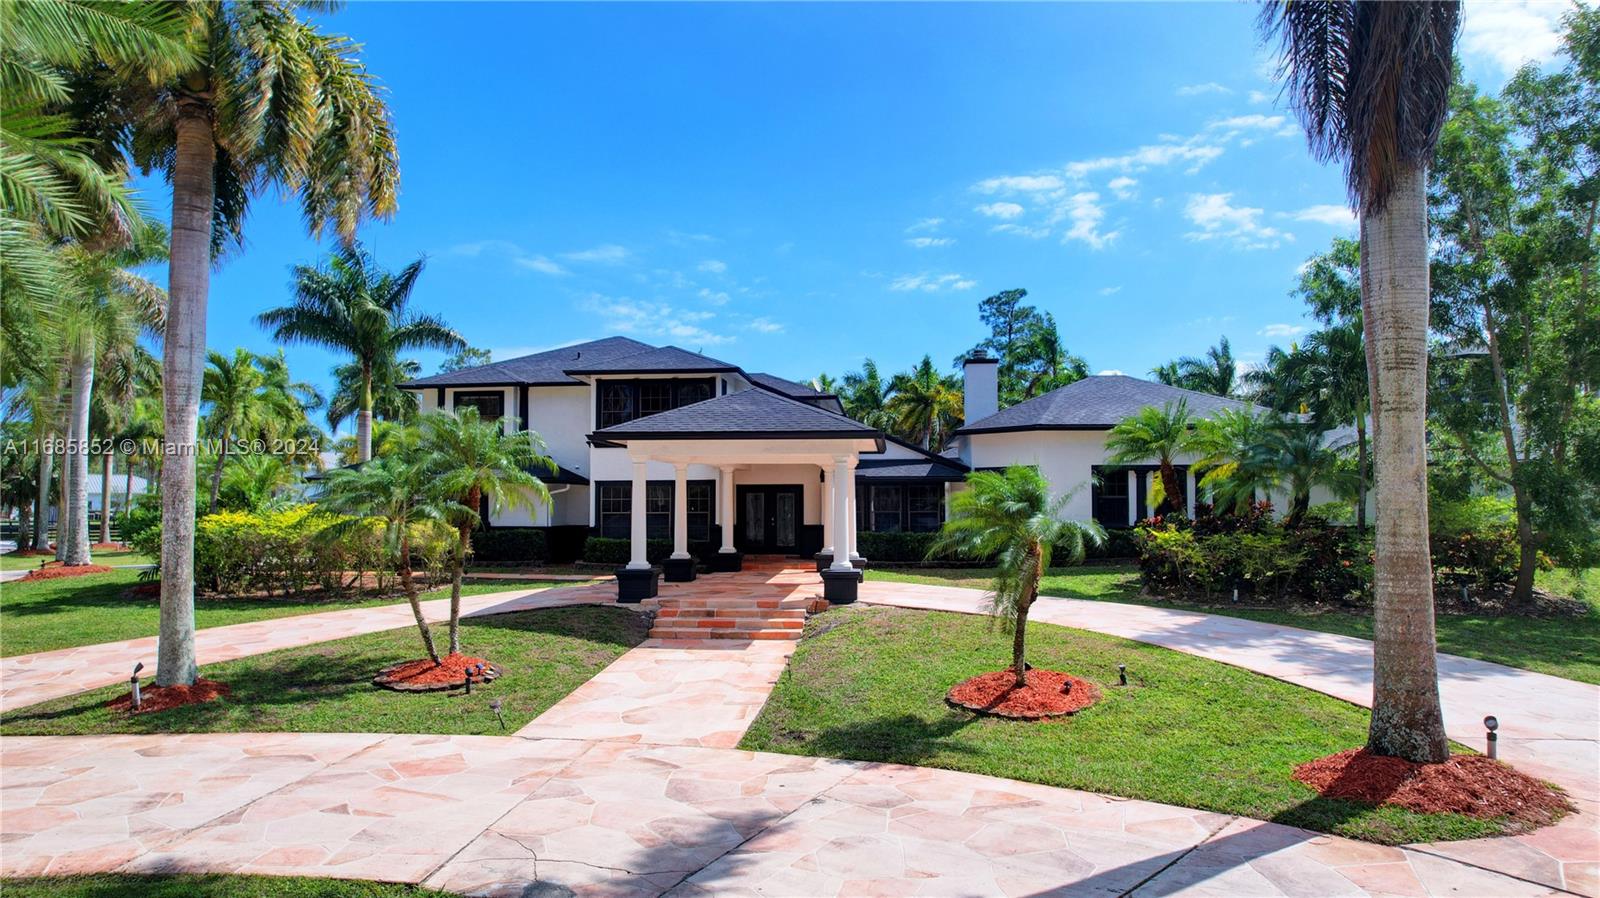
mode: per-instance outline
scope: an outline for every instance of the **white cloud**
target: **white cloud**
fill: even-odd
[[[1251,250],[1277,248],[1282,242],[1294,240],[1293,235],[1260,223],[1263,209],[1231,205],[1232,193],[1214,194],[1190,194],[1185,209],[1185,216],[1199,228],[1184,235],[1190,240],[1203,241],[1222,239],[1232,242],[1238,249]]]
[[[1124,375],[1123,371],[1119,369],[1104,369],[1096,372],[1097,376],[1109,376]]]
[[[730,297],[728,293],[721,291],[713,291],[707,288],[703,288],[699,290],[698,296],[703,300],[714,305],[725,305],[730,301]]]
[[[1003,219],[1012,219],[1024,214],[1024,207],[1015,202],[998,202],[983,204],[976,207],[976,211],[988,217]]]
[[[1031,239],[1040,239],[1049,235],[1052,230],[1048,227],[1033,227],[1011,223],[997,224],[990,229],[992,233],[1009,233]]]
[[[1135,188],[1138,183],[1137,179],[1126,176],[1119,176],[1109,181],[1107,187],[1120,199],[1131,199],[1136,193]]]
[[[702,261],[698,266],[698,270],[702,272],[720,274],[727,271],[727,264],[722,261],[713,259]]]
[[[934,237],[922,236],[905,240],[906,244],[915,248],[921,249],[948,246],[956,242],[955,238],[943,237]]]
[[[785,329],[784,325],[776,323],[765,317],[760,317],[751,320],[746,326],[751,330],[761,333],[767,334],[782,333]]]
[[[1299,221],[1314,222],[1337,227],[1344,227],[1355,226],[1356,218],[1352,210],[1347,206],[1335,204],[1320,204],[1307,207],[1289,214],[1290,218]]]
[[[936,231],[943,223],[945,219],[938,217],[931,217],[921,219],[904,229],[906,233],[916,233],[922,231]]]
[[[717,238],[710,234],[702,233],[685,232],[669,228],[666,232],[667,241],[676,245],[700,244],[717,242]]]
[[[1043,192],[1060,190],[1066,187],[1065,181],[1059,176],[1051,174],[1008,176],[988,178],[975,185],[975,189],[984,193]]]
[[[503,256],[510,260],[515,266],[544,274],[558,276],[569,273],[560,264],[541,254],[530,254],[517,244],[509,241],[497,240],[487,240],[478,242],[458,244],[448,250],[449,254],[475,258],[488,254]]]
[[[1286,137],[1295,136],[1301,133],[1300,128],[1287,117],[1282,115],[1247,114],[1215,120],[1207,125],[1208,131],[1228,131],[1236,134],[1242,131],[1271,131],[1275,136]]]
[[[953,273],[938,275],[923,273],[914,275],[903,275],[896,278],[889,285],[888,290],[899,292],[938,292],[947,289],[960,291],[970,289],[976,285],[976,281]]]
[[[626,248],[616,244],[605,244],[590,249],[564,254],[564,258],[575,262],[609,264],[616,264],[626,260],[630,254]]]
[[[581,304],[585,311],[598,316],[604,329],[611,332],[657,338],[664,338],[688,344],[690,348],[724,344],[734,341],[733,337],[711,331],[701,325],[715,319],[716,313],[710,311],[682,309],[663,302],[611,297],[596,293],[584,299]]]
[[[1206,82],[1204,83],[1180,86],[1175,92],[1177,96],[1188,97],[1210,94],[1231,94],[1232,90],[1216,82]]]
[[[1272,95],[1259,90],[1251,90],[1248,94],[1248,102],[1253,105],[1258,105],[1270,102],[1272,99]]]
[[[1274,323],[1266,326],[1257,332],[1259,336],[1274,338],[1283,338],[1296,336],[1306,331],[1305,326],[1287,324],[1283,323]]]
[[[1120,234],[1116,230],[1108,233],[1100,231],[1100,224],[1105,216],[1104,208],[1099,204],[1099,193],[1085,191],[1074,194],[1059,211],[1059,215],[1070,223],[1062,238],[1062,244],[1075,240],[1083,242],[1097,251],[1113,243]]]
[[[1192,173],[1223,154],[1224,147],[1194,138],[1188,140],[1144,145],[1124,154],[1067,163],[1065,171],[1075,179],[1080,180],[1095,172],[1104,170],[1141,171],[1154,167],[1163,167],[1180,163],[1189,163],[1188,172]]]
[[[1110,286],[1101,288],[1098,292],[1103,296],[1109,296],[1117,294],[1123,290],[1123,286],[1118,285],[1116,286]]]
[[[1561,19],[1563,14],[1573,8],[1572,4],[1545,0],[1496,0],[1496,2],[1463,4],[1463,22],[1460,44],[1462,55],[1483,60],[1508,74],[1527,62],[1543,63],[1555,56],[1560,47]]]

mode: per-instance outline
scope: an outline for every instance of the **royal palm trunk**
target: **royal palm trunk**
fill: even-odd
[[[36,498],[36,520],[32,546],[35,551],[48,551],[50,547],[48,528],[49,495],[53,473],[53,456],[49,449],[48,443],[52,435],[47,431],[41,433],[41,443],[39,455],[38,494]]]
[[[90,402],[94,371],[93,356],[89,348],[81,347],[74,351],[71,368],[71,398],[68,430],[69,440],[65,471],[67,488],[65,499],[67,519],[62,529],[64,543],[63,561],[68,567],[90,564],[88,509],[88,457]]]
[[[371,459],[372,411],[372,380],[371,365],[363,361],[362,366],[362,383],[361,406],[357,414],[358,460],[363,462]]]
[[[201,379],[204,356],[214,190],[215,148],[209,99],[187,93],[179,98],[173,177],[173,205],[169,271],[169,295],[163,349],[164,430],[170,451],[161,468],[162,532],[161,564],[161,607],[157,676],[158,685],[193,684],[197,674],[194,641],[194,567],[196,442]]]
[[[1394,189],[1382,211],[1363,215],[1361,226],[1362,290],[1376,466],[1376,540],[1374,633],[1373,706],[1368,745],[1373,752],[1425,763],[1446,761],[1449,751],[1439,702],[1428,520],[1427,465],[1425,431],[1428,346],[1429,283],[1425,175],[1421,165],[1403,167],[1395,179]]]
[[[111,451],[107,451],[102,456],[101,499],[101,513],[99,543],[108,545],[111,541],[111,488],[110,479],[112,475],[113,459]]]
[[[220,482],[227,457],[232,429],[225,427],[222,434],[221,444],[217,459],[212,473],[209,503],[209,510],[213,513],[217,510],[220,488]]]

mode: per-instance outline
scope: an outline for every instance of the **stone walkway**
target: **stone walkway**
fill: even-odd
[[[1480,751],[1486,749],[1481,719],[1491,713],[1500,719],[1499,757],[1525,772],[1553,782],[1567,790],[1580,811],[1557,824],[1522,836],[1425,845],[1431,851],[1583,894],[1600,895],[1600,687],[1462,657],[1439,654],[1441,700],[1447,732],[1456,741]],[[1366,707],[1371,706],[1372,643],[1360,639],[1235,618],[1137,605],[1046,597],[1033,606],[1030,619],[1138,640],[1245,668]],[[981,613],[984,601],[981,590],[868,580],[861,588],[861,602],[963,613]]]
[[[519,736],[732,748],[737,745],[780,676],[797,644],[793,641],[673,640],[650,639],[621,656],[605,669],[518,731]]]
[[[147,676],[155,670],[156,641],[155,636],[0,658],[0,712],[128,680],[135,662],[144,662]],[[380,631],[416,626],[408,603],[293,616],[197,630],[196,639],[197,661],[202,666],[265,652]],[[463,616],[475,616],[575,604],[615,603],[615,586],[599,585],[512,590],[462,597]],[[422,602],[425,615],[432,621],[448,619],[448,598]]]
[[[1416,850],[1376,846],[1241,818],[947,771],[684,746],[649,746],[576,740],[397,735],[237,734],[225,735],[5,738],[0,747],[6,782],[0,793],[1,876],[120,870],[128,872],[202,871],[365,878],[413,882],[474,895],[690,896],[1093,895],[1174,896],[1527,896],[1556,894],[1544,887]]]

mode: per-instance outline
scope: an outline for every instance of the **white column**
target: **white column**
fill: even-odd
[[[849,468],[843,486],[848,496],[848,503],[847,526],[844,537],[839,540],[848,544],[848,557],[853,560],[861,559],[858,549],[858,515],[856,483],[854,473],[856,465],[856,459],[852,456],[849,461]]]
[[[630,533],[631,559],[626,568],[639,570],[650,568],[647,556],[646,498],[647,486],[647,461],[637,458],[633,462],[633,473],[630,504],[631,535]]]
[[[1192,517],[1196,514],[1197,482],[1194,469],[1191,465],[1186,471],[1187,487],[1187,516]]]
[[[834,502],[834,477],[824,469],[824,477],[821,487],[821,497],[824,544],[823,553],[831,555],[834,551],[834,515],[832,511]]]
[[[1128,523],[1130,527],[1142,518],[1138,508],[1138,496],[1137,492],[1138,476],[1136,472],[1130,469],[1126,472],[1128,495],[1127,501],[1128,509]]]
[[[850,477],[850,457],[845,455],[834,456],[832,477],[836,485],[833,491],[833,511],[834,515],[835,551],[829,570],[842,571],[853,570],[849,555],[849,535],[851,531],[849,492],[848,485]]]
[[[721,526],[722,544],[719,550],[721,554],[735,554],[734,539],[735,518],[734,501],[734,467],[728,466],[720,468],[722,481],[719,487],[719,502],[721,509]]]
[[[691,557],[688,551],[687,516],[687,494],[686,485],[687,463],[674,464],[674,495],[673,514],[674,550],[671,557],[675,559],[687,559]]]

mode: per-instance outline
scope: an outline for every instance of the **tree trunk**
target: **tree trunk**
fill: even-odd
[[[19,515],[19,527],[17,544],[19,551],[26,549],[31,545],[33,532],[33,502],[21,502],[18,507]]]
[[[111,541],[111,492],[110,477],[112,476],[113,456],[109,448],[102,456],[101,503],[102,512],[101,516],[99,542],[108,545]]]
[[[1499,329],[1495,322],[1492,310],[1485,300],[1483,305],[1484,325],[1488,353],[1494,378],[1499,428],[1506,453],[1509,482],[1513,492],[1519,553],[1519,564],[1512,597],[1513,604],[1530,605],[1537,559],[1535,537],[1532,525],[1532,502],[1521,474],[1521,460],[1517,451],[1508,383],[1499,341]]]
[[[364,462],[370,460],[372,452],[372,370],[370,362],[363,361],[361,370],[362,384],[361,405],[357,415],[358,461]]]
[[[460,652],[459,628],[461,588],[466,554],[469,548],[472,525],[464,522],[459,528],[459,542],[454,564],[450,601],[449,632],[450,653],[454,654]],[[476,511],[481,501],[481,491],[474,486],[467,494],[467,507]]]
[[[1374,689],[1368,747],[1372,752],[1422,763],[1445,761],[1449,754],[1439,699],[1431,565],[1428,538],[1428,499],[1425,431],[1429,297],[1428,241],[1424,168],[1419,165],[1405,167],[1396,175],[1394,191],[1381,213],[1363,214],[1361,225],[1361,274],[1370,398],[1373,415],[1377,498],[1374,631]]]
[[[48,533],[48,524],[49,496],[53,473],[53,455],[48,444],[51,436],[47,431],[41,434],[41,442],[39,456],[38,493],[36,500],[37,513],[32,547],[36,551],[47,551],[51,548]]]
[[[1185,494],[1182,487],[1178,481],[1174,466],[1170,460],[1163,458],[1160,462],[1160,473],[1164,494],[1161,506],[1169,511],[1183,508]]]
[[[1365,409],[1358,409],[1356,425],[1358,456],[1357,489],[1357,505],[1355,511],[1355,517],[1358,533],[1364,534],[1367,528],[1368,458],[1368,439],[1366,430]]]
[[[90,565],[88,508],[89,498],[88,488],[91,396],[94,374],[93,345],[77,347],[72,354],[69,443],[65,472],[70,471],[66,501],[68,520],[66,528],[66,545],[63,562],[67,566]]]
[[[214,190],[215,147],[209,98],[185,93],[179,97],[174,167],[169,269],[169,293],[163,347],[164,432],[170,455],[163,461],[160,486],[162,506],[161,591],[157,685],[192,685],[197,675],[194,640],[194,565],[196,444],[200,387],[204,361]]]
[[[216,512],[219,498],[221,477],[228,453],[228,449],[231,435],[231,428],[225,426],[222,433],[220,450],[212,474],[209,507],[210,514]]]
[[[433,639],[431,631],[423,613],[413,579],[413,573],[411,567],[408,537],[402,536],[399,542],[399,572],[405,594],[413,612],[428,658],[436,664],[440,661]]]
[[[131,501],[134,460],[135,456],[129,454],[125,459],[126,466],[125,474],[124,502],[123,507],[125,516],[131,509]],[[125,540],[127,535],[124,527],[123,537]]]
[[[1040,574],[1039,563],[1041,555],[1036,545],[1029,550],[1027,562],[1030,569],[1018,606],[1014,623],[1012,669],[1015,677],[1014,686],[1020,688],[1026,686],[1026,677],[1027,665],[1025,659],[1026,629],[1029,611],[1036,598]]]

